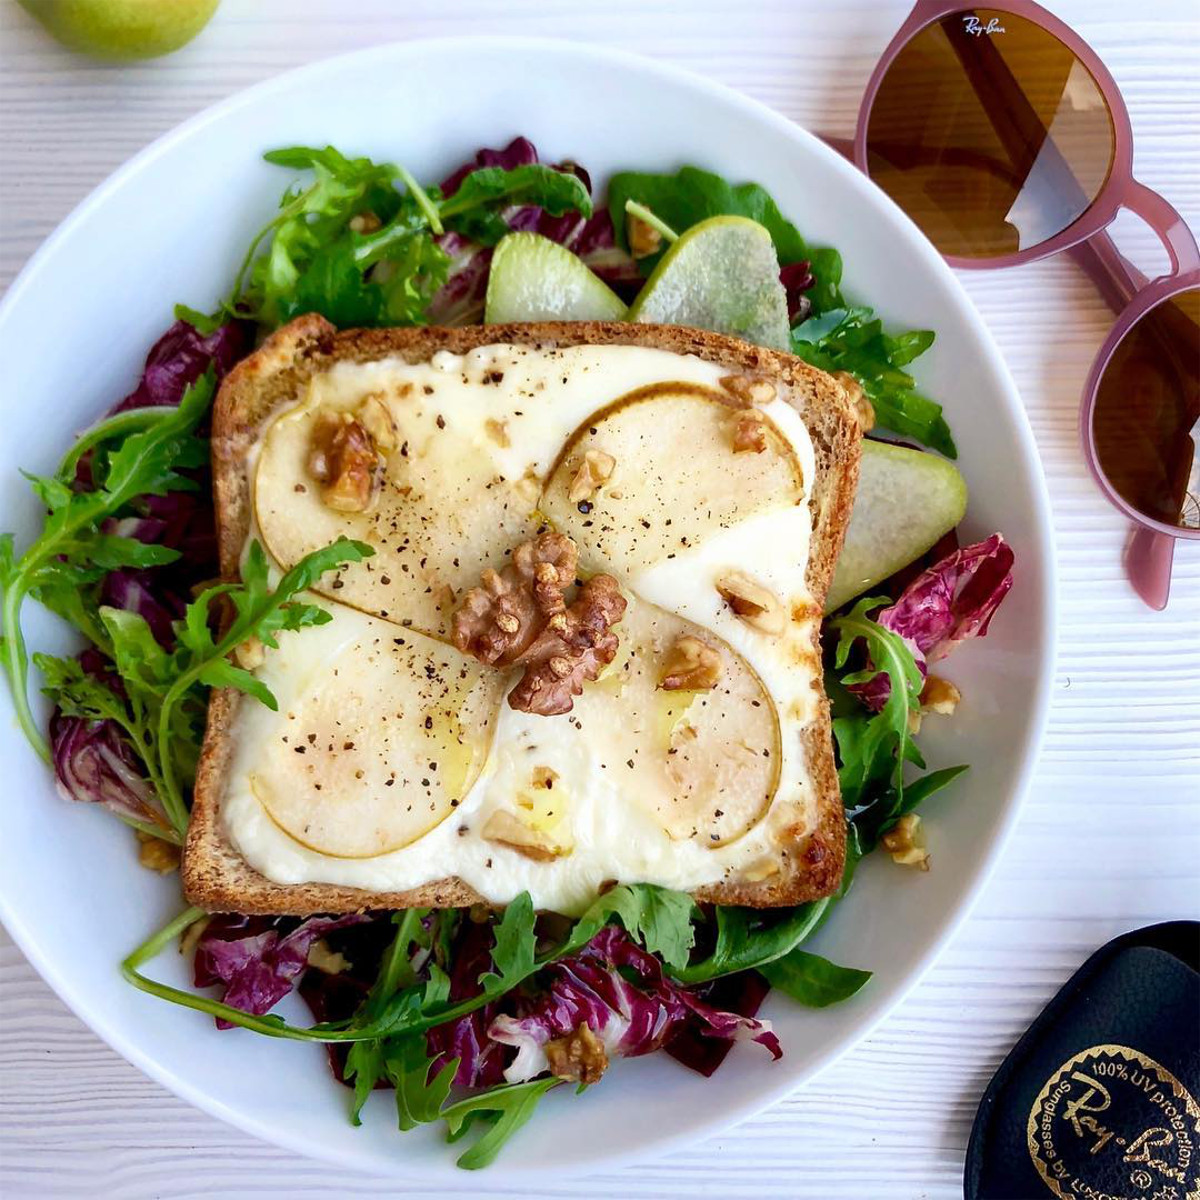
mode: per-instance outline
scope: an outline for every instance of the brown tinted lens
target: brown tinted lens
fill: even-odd
[[[1110,111],[1093,76],[1064,44],[1034,23],[1004,11],[964,8],[926,28],[905,45],[887,71],[870,111],[867,136],[868,173],[914,220],[944,255],[981,258],[1009,255],[1044,242],[1072,224],[1101,192],[1114,156],[1114,130]]]
[[[1200,527],[1200,463],[1195,440],[1200,436],[1200,289],[1193,288],[1161,303],[1144,315],[1121,340],[1101,378],[1092,417],[1094,443],[1099,465],[1118,493],[1140,513],[1168,524],[1192,528]]]

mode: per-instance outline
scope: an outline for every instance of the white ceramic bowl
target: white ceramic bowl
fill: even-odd
[[[786,1051],[778,1064],[754,1047],[739,1047],[713,1079],[706,1081],[661,1055],[622,1063],[584,1097],[555,1092],[489,1173],[504,1180],[646,1159],[744,1118],[788,1093],[864,1035],[914,983],[964,916],[1011,826],[1036,753],[1053,665],[1053,570],[1047,498],[1028,423],[997,349],[961,288],[930,245],[882,193],[813,137],[762,106],[705,80],[637,58],[564,42],[488,38],[393,44],[298,70],[243,93],[196,117],[140,154],[86,200],[29,263],[0,308],[0,362],[5,363],[4,435],[0,449],[0,512],[21,543],[37,527],[37,511],[16,469],[50,470],[71,438],[131,387],[146,350],[168,323],[177,300],[203,308],[223,294],[249,237],[272,211],[287,177],[260,161],[260,152],[281,145],[333,143],[345,152],[404,162],[421,179],[436,179],[475,151],[525,133],[547,157],[582,161],[599,186],[618,168],[667,170],[689,163],[766,186],[810,242],[838,246],[845,259],[845,288],[900,326],[937,330],[937,344],[916,366],[921,383],[945,405],[972,494],[964,533],[969,541],[1002,529],[1016,551],[1016,584],[985,638],[960,649],[948,666],[965,699],[954,721],[930,721],[923,743],[933,766],[968,761],[971,773],[925,807],[936,869],[923,875],[871,860],[815,947],[840,962],[875,971],[861,995],[832,1009],[809,1012],[778,996],[766,1005]],[[0,748],[7,779],[0,815],[0,915],[16,941],[65,1002],[119,1052],[179,1095],[244,1129],[303,1154],[407,1178],[451,1174],[452,1155],[435,1127],[399,1136],[389,1099],[374,1097],[361,1130],[346,1120],[347,1094],[329,1078],[321,1048],[216,1030],[208,1019],[132,990],[118,976],[117,961],[180,908],[177,883],[138,868],[131,833],[104,812],[65,803],[18,732],[5,695]],[[31,605],[26,624],[32,647],[54,648],[70,641]],[[169,953],[151,967],[160,978],[187,987],[185,963]]]

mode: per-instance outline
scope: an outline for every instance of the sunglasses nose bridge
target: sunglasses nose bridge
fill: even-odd
[[[1152,229],[1169,256],[1171,264],[1170,276],[1192,272],[1200,268],[1200,250],[1195,237],[1179,213],[1164,197],[1138,181],[1130,179],[1117,196],[1120,204],[1136,215]]]

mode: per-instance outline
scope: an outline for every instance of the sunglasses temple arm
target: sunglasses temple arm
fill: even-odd
[[[1125,549],[1124,564],[1130,582],[1139,597],[1151,608],[1160,611],[1166,607],[1169,597],[1174,549],[1176,539],[1163,532],[1138,525],[1134,527]]]
[[[1102,296],[1114,313],[1120,314],[1148,283],[1147,277],[1123,256],[1106,232],[1102,231],[1068,249],[1068,253],[1096,285]]]

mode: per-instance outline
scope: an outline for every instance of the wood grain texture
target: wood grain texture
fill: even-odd
[[[1013,841],[969,922],[921,985],[872,1038],[790,1099],[704,1146],[627,1171],[562,1184],[539,1194],[566,1197],[949,1197],[960,1195],[962,1156],[979,1093],[1009,1046],[1089,950],[1120,931],[1157,920],[1198,914],[1200,890],[1200,546],[1180,547],[1171,608],[1156,615],[1138,605],[1123,580],[1118,558],[1126,530],[1090,482],[1077,449],[1076,420],[1081,383],[1111,319],[1086,280],[1065,258],[1003,273],[964,273],[964,281],[1003,350],[1028,408],[1047,473],[1055,515],[1061,592],[1060,652],[1051,723],[1035,784]],[[305,61],[398,38],[469,32],[540,32],[640,50],[732,84],[815,130],[846,134],[870,67],[909,7],[905,0],[739,0],[696,0],[611,0],[600,6],[565,0],[356,0],[225,0],[211,27],[191,47],[161,62],[123,68],[93,65],[56,48],[11,0],[0,0],[0,286],[6,286],[44,237],[92,187],[151,139],[228,93]],[[427,1192],[345,1174],[277,1151],[191,1109],[122,1061],[68,1012],[0,933],[0,1193],[6,1197],[420,1195]],[[1192,0],[1060,0],[1050,6],[1092,43],[1123,88],[1136,131],[1136,172],[1200,229],[1200,23]],[[1139,260],[1155,266],[1157,247],[1133,221],[1120,221],[1117,236]],[[445,1197],[481,1195],[487,1180],[471,1176]]]

